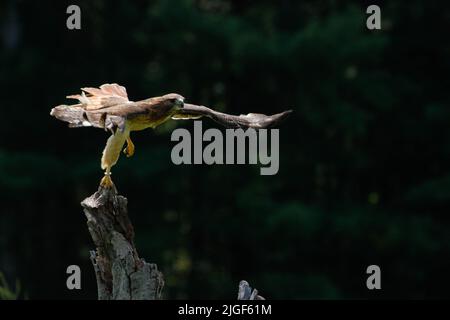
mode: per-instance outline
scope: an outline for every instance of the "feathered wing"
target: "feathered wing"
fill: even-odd
[[[108,109],[131,103],[128,99],[127,93],[125,88],[117,84],[104,84],[98,88],[82,88],[82,93],[78,95],[73,95],[67,96],[67,98],[80,100],[78,104],[70,105],[60,105],[52,109],[50,114],[58,119],[69,123],[69,127],[76,127],[91,126],[106,129],[111,129],[114,133],[117,128],[123,130],[125,125],[125,117],[116,115],[109,114]]]
[[[191,104],[184,104],[184,108],[181,109],[171,118],[175,120],[192,119],[197,119],[203,117],[208,117],[227,128],[254,128],[256,129],[273,127],[285,119],[292,111],[291,109],[280,113],[268,116],[263,114],[251,113],[244,115],[239,115],[239,116],[222,113],[211,109],[204,106],[200,106]]]
[[[81,103],[83,108],[87,110],[96,110],[106,108],[117,105],[122,104],[129,102],[129,101],[125,87],[119,85],[115,83],[113,84],[104,84],[97,88],[85,87],[87,88],[81,88],[82,92],[81,95],[70,95],[66,97],[72,99],[77,99]]]

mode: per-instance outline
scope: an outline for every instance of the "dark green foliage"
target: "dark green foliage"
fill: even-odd
[[[3,1],[0,5],[0,29],[3,33],[0,54],[0,98],[2,111],[0,154],[0,269],[11,279],[20,278],[31,298],[96,298],[95,277],[87,255],[92,246],[79,203],[95,191],[102,174],[98,161],[108,134],[94,129],[69,129],[48,115],[51,107],[64,102],[65,95],[78,92],[80,87],[115,81],[127,87],[130,98],[136,100],[176,91],[191,101],[236,114],[252,112],[276,113],[291,107],[295,112],[280,128],[280,172],[274,176],[260,176],[257,166],[174,166],[170,159],[170,133],[176,125],[193,130],[192,122],[179,122],[133,135],[137,151],[133,159],[122,158],[112,174],[120,193],[127,196],[140,256],[157,263],[166,276],[165,298],[235,298],[239,281],[245,278],[267,298],[417,298],[448,297],[450,242],[449,224],[450,194],[450,105],[448,76],[450,72],[449,5],[423,1],[389,2],[382,5],[382,31],[370,31],[365,28],[366,7],[356,0],[341,4],[336,1],[158,1],[140,2],[99,0],[79,2],[82,12],[82,31],[66,30],[66,6],[74,1]],[[382,271],[382,293],[369,292],[365,287],[367,265],[378,264]],[[68,291],[65,286],[67,265],[80,264],[83,274],[82,291]],[[204,120],[203,128],[216,126]]]

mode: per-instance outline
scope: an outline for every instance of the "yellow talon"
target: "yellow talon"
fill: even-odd
[[[127,141],[127,145],[126,148],[122,151],[127,155],[125,156],[129,157],[133,156],[135,151],[135,147],[129,136],[126,141]]]
[[[114,187],[114,184],[111,178],[110,174],[105,174],[103,178],[101,179],[100,186],[106,188],[110,188]]]

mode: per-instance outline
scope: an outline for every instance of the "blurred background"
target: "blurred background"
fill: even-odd
[[[170,1],[2,1],[0,5],[0,204],[0,269],[13,292],[17,280],[21,299],[96,299],[95,277],[88,255],[93,246],[79,202],[96,191],[102,172],[98,162],[108,134],[96,129],[68,129],[65,124],[49,116],[50,108],[67,101],[64,96],[80,92],[78,88],[116,82],[126,87],[131,101],[176,91],[189,101],[234,114],[253,112],[272,114],[292,107],[294,114],[280,126],[280,170],[276,176],[260,176],[258,165],[172,165],[170,133],[176,126],[193,130],[193,122],[171,122],[159,128],[133,135],[137,153],[130,160],[123,156],[113,171],[117,188],[129,201],[129,214],[135,226],[138,253],[148,261],[155,262],[166,277],[165,299],[217,298],[236,299],[239,280],[246,279],[268,299],[448,298],[450,259],[450,99],[449,93],[450,49],[450,11],[447,3],[412,0],[381,2],[382,30],[369,31],[366,27],[368,1],[293,1],[184,0]],[[69,291],[66,287],[66,268],[74,263],[82,268],[82,290]],[[366,268],[373,263],[381,267],[381,290],[369,291],[366,287]],[[81,9],[81,30],[66,29],[66,7],[77,3]],[[218,126],[205,119],[203,129]]]

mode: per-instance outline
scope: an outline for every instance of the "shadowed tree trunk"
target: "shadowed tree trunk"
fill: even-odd
[[[161,293],[164,283],[162,274],[157,268],[156,264],[148,263],[139,257],[134,242],[134,230],[128,216],[126,198],[117,194],[116,187],[104,188],[100,186],[97,192],[81,202],[87,221],[88,229],[96,247],[96,251],[91,251],[91,259],[96,275],[99,300],[153,300],[161,298]],[[247,281],[243,280],[239,283],[238,300],[265,300],[258,293],[257,289],[252,290]]]
[[[91,259],[96,275],[99,300],[152,300],[161,298],[161,293],[164,283],[162,273],[158,271],[156,264],[148,263],[139,257],[134,242],[134,231],[127,212],[127,199],[117,194],[116,188],[104,188],[100,186],[97,192],[87,198],[81,203],[86,217],[89,231],[96,247],[96,251],[91,251]]]

